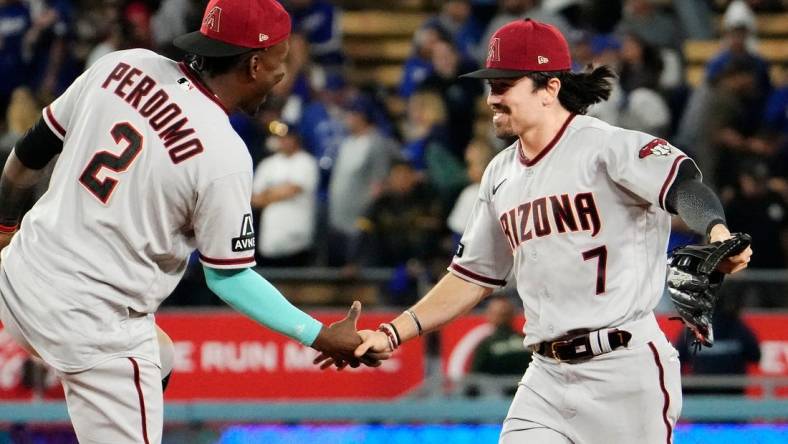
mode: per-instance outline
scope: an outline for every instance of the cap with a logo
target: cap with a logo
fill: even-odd
[[[238,55],[251,50],[270,47],[288,38],[291,31],[291,18],[284,8],[277,0],[210,0],[205,10],[200,30],[179,36],[172,41],[176,47],[193,54],[210,57],[218,57]]]
[[[571,69],[571,58],[567,41],[556,27],[530,19],[525,19],[508,23],[496,31],[490,39],[486,64],[486,68],[459,76],[464,77],[488,79],[503,78],[518,78],[529,72],[567,71]]]

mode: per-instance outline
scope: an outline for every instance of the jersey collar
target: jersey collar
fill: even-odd
[[[539,154],[532,159],[527,159],[523,153],[523,150],[521,149],[519,139],[517,145],[518,156],[521,164],[527,167],[533,166],[547,154],[558,142],[570,123],[576,115],[575,113],[571,113],[554,137],[544,148]]]
[[[230,112],[212,91],[208,88],[194,71],[183,62],[179,62],[178,65],[180,69],[197,89],[201,91],[206,96],[215,103],[229,116]]]

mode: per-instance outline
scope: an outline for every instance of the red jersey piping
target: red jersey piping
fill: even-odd
[[[518,140],[518,145],[517,145],[520,163],[526,166],[533,166],[547,154],[558,142],[562,136],[569,124],[577,114],[571,113],[554,137],[540,152],[534,159],[528,160],[525,156]]]
[[[186,75],[193,85],[212,101],[215,102],[228,116],[230,113],[229,111],[225,106],[217,97],[187,65],[183,62],[179,62],[178,65],[181,71]]]

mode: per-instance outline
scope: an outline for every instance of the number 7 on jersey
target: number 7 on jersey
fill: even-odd
[[[605,292],[606,270],[607,251],[604,245],[581,253],[584,261],[588,261],[589,259],[598,258],[597,267],[596,294],[598,295]]]

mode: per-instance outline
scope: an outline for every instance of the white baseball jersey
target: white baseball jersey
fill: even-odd
[[[2,265],[10,286],[0,290],[26,338],[51,365],[65,372],[80,371],[117,356],[137,356],[158,362],[158,351],[152,314],[182,278],[189,256],[197,248],[202,263],[213,268],[237,268],[253,266],[255,244],[251,213],[252,162],[244,143],[231,127],[227,112],[216,98],[186,66],[146,50],[138,49],[110,53],[79,77],[62,96],[43,110],[44,119],[52,131],[63,140],[63,149],[54,170],[48,190],[23,219],[20,231],[3,253]]]
[[[666,250],[670,227],[670,215],[664,208],[665,196],[674,179],[680,163],[689,158],[665,141],[643,133],[614,127],[592,117],[572,115],[551,142],[535,159],[525,160],[517,142],[497,155],[485,171],[476,204],[449,270],[460,277],[486,287],[501,286],[512,268],[527,320],[525,329],[527,346],[566,335],[570,330],[612,327],[641,318],[652,312],[663,292],[666,269]]]

